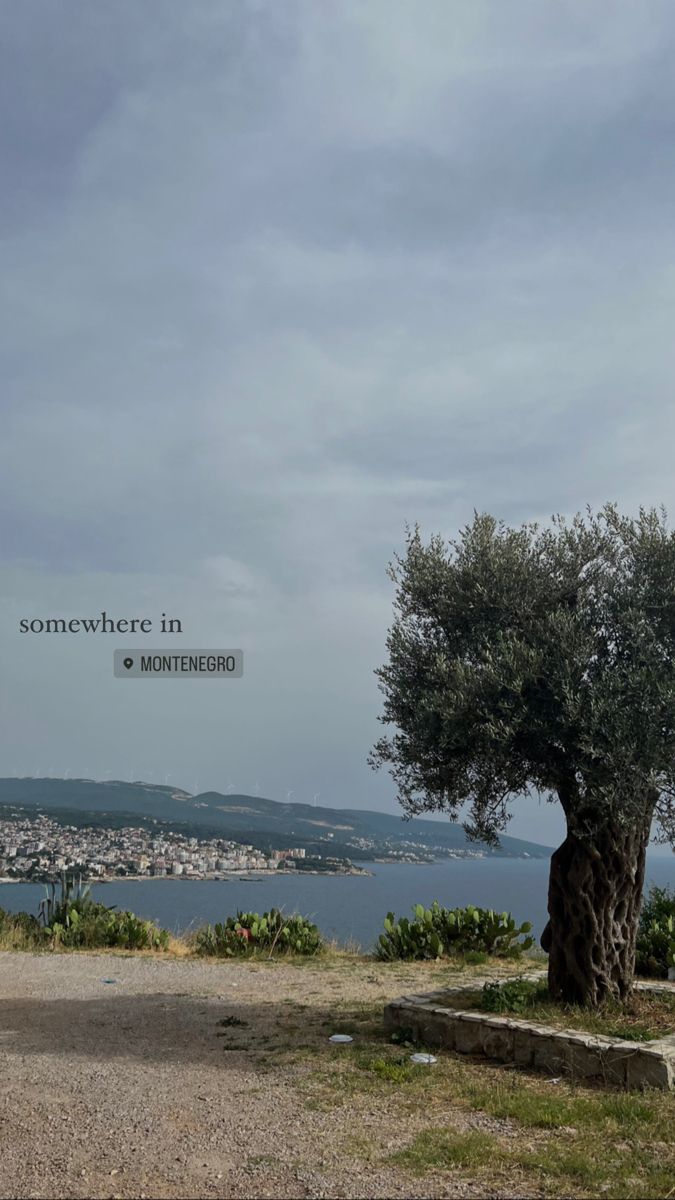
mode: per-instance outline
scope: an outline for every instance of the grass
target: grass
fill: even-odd
[[[495,1173],[504,1186],[522,1178],[547,1195],[659,1198],[675,1194],[675,1099],[666,1093],[605,1093],[589,1087],[575,1088],[565,1083],[553,1087],[542,1079],[511,1070],[459,1062],[449,1057],[430,1069],[403,1066],[399,1059],[392,1063],[398,1070],[386,1070],[375,1057],[368,1065],[363,1057],[355,1064],[357,1071],[368,1069],[372,1079],[378,1079],[410,1111],[423,1103],[430,1119],[428,1127],[416,1134],[404,1149],[390,1156],[390,1160],[420,1175],[432,1170],[463,1170],[474,1183],[484,1178],[486,1187],[495,1187]],[[454,1107],[456,1123],[479,1112],[511,1126],[510,1133],[448,1128]],[[443,1126],[433,1122],[434,1109],[443,1112]]]
[[[428,1068],[410,1063],[411,1047],[392,1044],[383,1032],[379,1006],[344,1009],[345,1025],[362,1027],[352,1046],[328,1047],[324,1019],[312,1028],[310,1010],[303,1030],[306,1042],[314,1031],[316,1041],[301,1053],[277,1061],[277,1068],[290,1070],[288,1081],[307,1110],[332,1113],[331,1128],[341,1127],[337,1111],[343,1110],[351,1130],[358,1126],[361,1112],[371,1117],[357,1139],[345,1143],[345,1150],[374,1170],[393,1166],[416,1175],[448,1173],[490,1193],[585,1198],[601,1195],[613,1200],[634,1196],[639,1200],[658,1200],[675,1196],[675,1095],[659,1091],[627,1092],[606,1089],[598,1083],[548,1082],[545,1077],[510,1066],[476,1061],[436,1049],[437,1064]],[[395,1128],[402,1143],[392,1153],[390,1134]],[[379,1114],[378,1129],[372,1133],[372,1114]]]
[[[193,957],[190,949],[183,940],[173,935],[169,936],[167,949],[152,948],[130,949],[119,947],[69,947],[58,945],[52,945],[49,941],[37,940],[28,930],[10,921],[0,926],[0,951],[63,955],[84,953],[88,955],[113,955],[119,957],[181,959]]]
[[[488,1158],[493,1164],[498,1146],[497,1140],[494,1136],[478,1131],[458,1133],[435,1129],[428,1129],[417,1135],[409,1147],[391,1156],[391,1160],[418,1172],[424,1173],[431,1168],[451,1169],[455,1167],[482,1167]]]
[[[513,1185],[514,1178],[523,1179],[544,1195],[606,1196],[613,1200],[671,1197],[674,1190],[672,1165],[656,1161],[648,1145],[630,1147],[630,1152],[621,1144],[608,1144],[605,1155],[600,1155],[582,1136],[564,1137],[532,1147],[523,1147],[516,1136],[510,1139],[476,1130],[460,1132],[430,1127],[415,1136],[405,1149],[390,1156],[389,1160],[421,1176],[432,1170],[462,1170],[475,1183],[482,1178],[493,1187],[496,1182]]]
[[[675,995],[658,995],[636,990],[625,1003],[609,1002],[601,1009],[596,1011],[577,1006],[559,1004],[549,998],[545,983],[516,985],[512,1003],[507,990],[513,986],[491,985],[487,998],[483,990],[468,990],[452,1000],[456,1007],[509,1014],[558,1028],[572,1029],[594,1034],[640,1042],[645,1042],[663,1037],[675,1031]]]
[[[38,944],[31,929],[16,918],[3,916],[0,922],[0,950],[9,951],[24,951],[28,952],[49,951],[49,946]]]
[[[456,1097],[466,1108],[480,1110],[498,1119],[514,1120],[525,1128],[551,1130],[572,1128],[603,1131],[606,1135],[649,1128],[653,1137],[667,1136],[674,1115],[672,1098],[663,1093],[605,1092],[598,1089],[575,1087],[571,1084],[551,1085],[536,1077],[517,1072],[496,1072],[490,1076],[479,1069],[467,1071],[456,1083]]]

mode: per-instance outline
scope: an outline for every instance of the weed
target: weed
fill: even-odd
[[[419,1133],[408,1147],[392,1156],[391,1160],[418,1172],[424,1172],[432,1168],[451,1169],[457,1167],[484,1167],[488,1160],[493,1166],[498,1155],[498,1143],[494,1137],[480,1131],[458,1133],[442,1130],[430,1129]]]

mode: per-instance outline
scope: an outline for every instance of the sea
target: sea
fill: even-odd
[[[275,906],[287,913],[298,912],[312,919],[328,939],[366,953],[373,948],[388,912],[407,917],[417,902],[429,906],[434,899],[448,908],[470,904],[512,913],[518,922],[529,921],[537,938],[546,924],[549,859],[483,858],[479,859],[447,859],[428,864],[363,863],[371,875],[263,875],[249,879],[193,880],[172,879],[122,880],[92,885],[92,897],[119,909],[127,909],[177,934],[236,915],[237,910],[261,912]],[[41,884],[0,883],[0,909],[36,912],[46,890]],[[675,853],[669,857],[647,856],[646,885],[675,887]]]

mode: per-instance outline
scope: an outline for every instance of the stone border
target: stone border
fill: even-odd
[[[389,1003],[384,1010],[384,1024],[387,1031],[410,1030],[423,1044],[471,1055],[482,1055],[488,1058],[575,1079],[595,1078],[630,1089],[651,1087],[666,1090],[675,1088],[675,1033],[644,1044],[571,1030],[564,1030],[515,1018],[455,1008],[453,1001],[471,988],[471,983],[461,987],[402,997]],[[638,989],[674,995],[675,989],[666,985],[637,983]],[[527,980],[538,981],[545,977],[539,974],[519,976]],[[483,981],[475,981],[480,988]]]

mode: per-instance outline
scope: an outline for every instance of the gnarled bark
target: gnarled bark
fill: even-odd
[[[608,999],[623,999],[629,994],[633,984],[636,940],[643,889],[649,827],[637,828],[606,827],[598,831],[589,842],[570,833],[552,856],[548,900],[549,921],[541,938],[541,945],[549,953],[548,982],[551,996],[559,1001],[596,1007]]]

